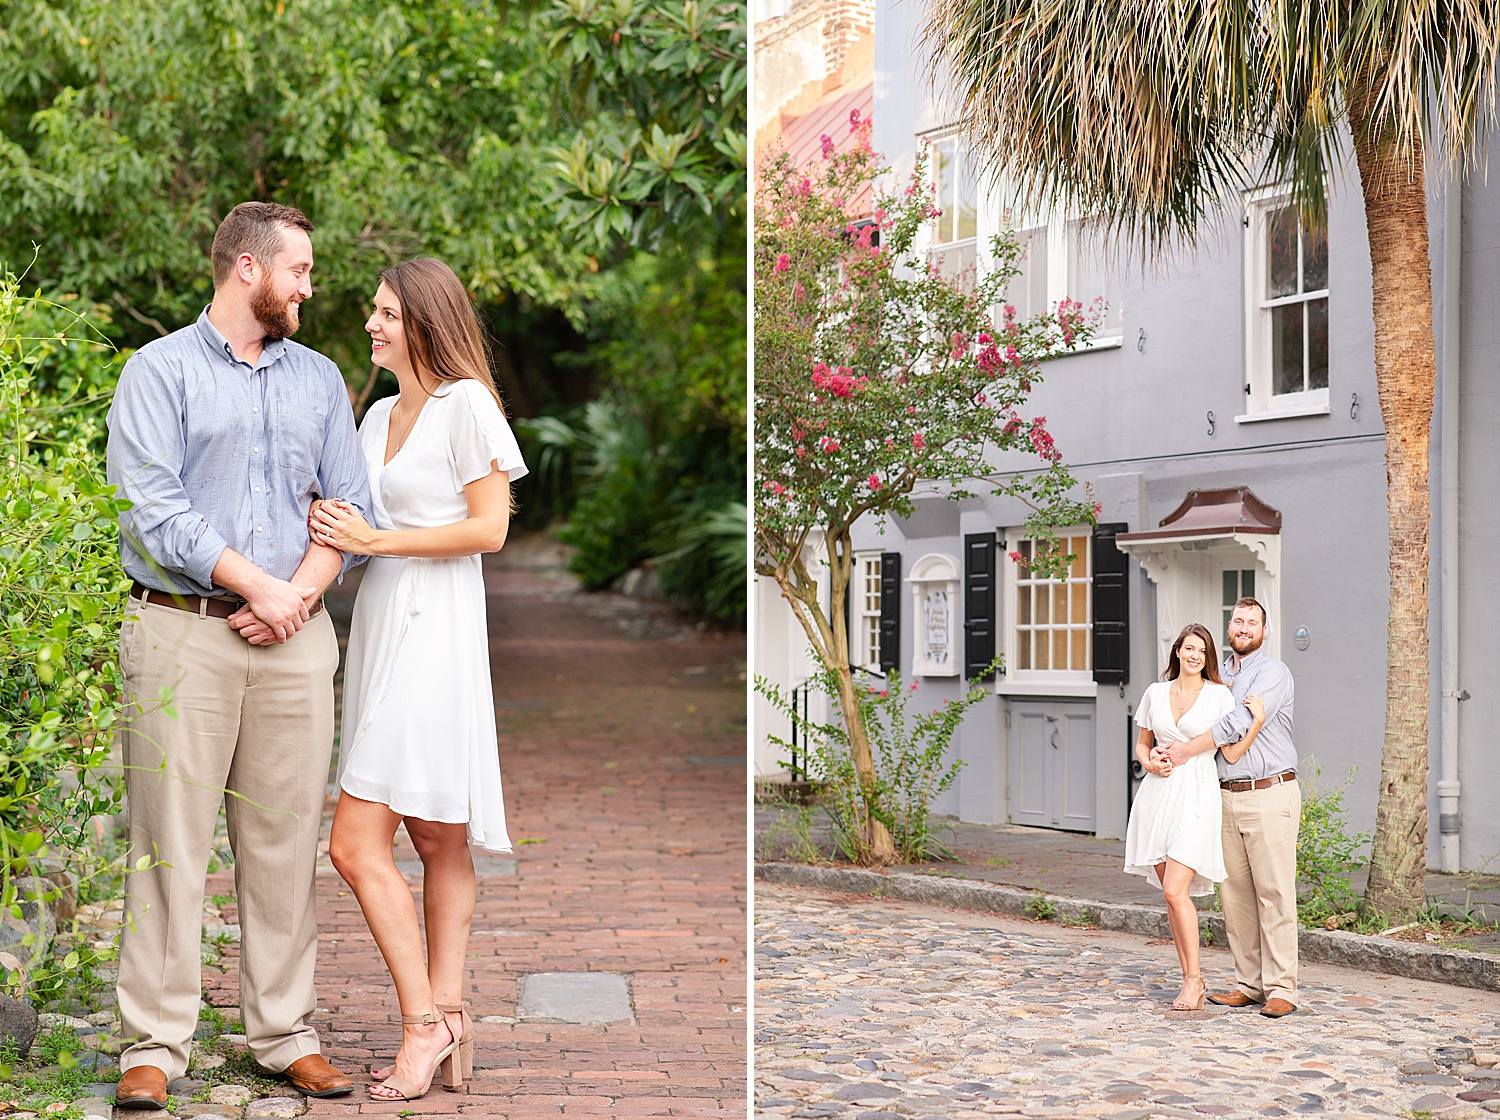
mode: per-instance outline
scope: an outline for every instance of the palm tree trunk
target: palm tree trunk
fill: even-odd
[[[1386,713],[1378,807],[1365,904],[1380,914],[1396,914],[1419,908],[1423,904],[1427,841],[1429,664],[1428,632],[1429,504],[1429,446],[1434,397],[1435,362],[1426,196],[1420,143],[1407,161],[1374,141],[1357,139],[1355,146],[1364,197],[1373,278],[1374,346],[1378,394],[1385,430],[1388,495],[1389,582]],[[1355,137],[1368,135],[1357,109],[1350,110]]]

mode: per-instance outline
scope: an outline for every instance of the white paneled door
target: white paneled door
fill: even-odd
[[[1095,744],[1094,705],[1085,703],[1015,700],[1011,701],[1010,754],[1011,765],[1009,818],[1012,823],[1087,832],[1095,831]]]

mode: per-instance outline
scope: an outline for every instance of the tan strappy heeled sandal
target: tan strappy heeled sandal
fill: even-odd
[[[456,1057],[460,1044],[459,1039],[453,1036],[452,1028],[447,1026],[446,1016],[440,1013],[425,1013],[420,1016],[401,1015],[402,1025],[411,1024],[431,1025],[442,1022],[449,1031],[452,1042],[441,1051],[429,1072],[425,1083],[420,1087],[409,1081],[393,1074],[381,1082],[379,1086],[393,1090],[401,1096],[395,1098],[374,1095],[371,1091],[371,1099],[375,1101],[390,1101],[394,1100],[411,1101],[416,1100],[429,1093],[434,1076],[442,1069],[445,1088],[454,1089],[462,1087],[463,1080],[458,1071]]]
[[[461,1015],[461,1033],[458,1044],[458,1064],[459,1084],[472,1079],[473,1075],[474,1034],[473,1023],[468,1011],[468,1001],[462,1001],[457,1004],[434,1004],[436,1010],[445,1014],[456,1013]],[[454,1088],[459,1086],[450,1086],[445,1082],[445,1087]]]
[[[1171,1006],[1172,1011],[1204,1011],[1204,1004],[1207,993],[1205,984],[1204,992],[1199,995],[1196,1005],[1186,1004],[1180,1000],[1174,1000]],[[1184,982],[1195,979],[1202,981],[1201,973],[1197,975],[1184,975]]]

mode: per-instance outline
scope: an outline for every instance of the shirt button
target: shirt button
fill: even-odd
[[[259,452],[259,448],[257,447],[253,447],[252,450],[255,454]]]
[[[260,409],[256,406],[252,408],[252,412],[254,413],[258,413]]]
[[[262,488],[260,486],[256,486],[258,487],[255,487],[255,492],[258,493],[262,492]]]
[[[263,531],[263,527],[261,526],[256,526],[256,531],[259,532]]]

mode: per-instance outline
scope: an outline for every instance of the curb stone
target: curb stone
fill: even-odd
[[[1027,906],[1036,904],[1037,892],[973,881],[907,873],[883,873],[864,869],[769,862],[755,864],[755,877],[769,882],[842,891],[914,902],[1030,918]],[[1500,957],[1345,932],[1301,929],[1297,948],[1301,959],[1500,993]],[[1053,907],[1053,918],[1067,924],[1081,924],[1150,937],[1169,938],[1171,933],[1165,908],[1132,904],[1110,903],[1053,895],[1041,896]],[[1200,912],[1200,920],[1212,931],[1215,944],[1228,945],[1222,914]]]

